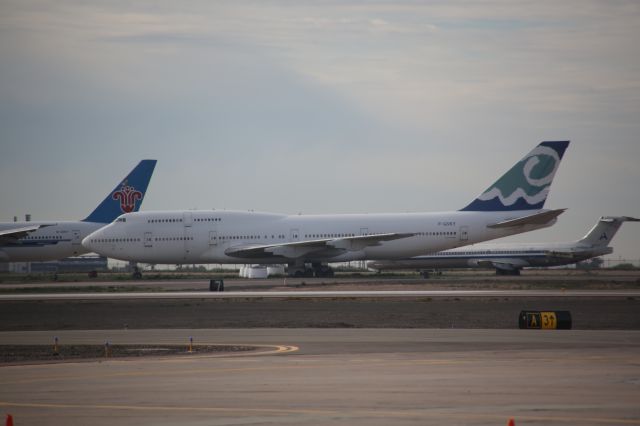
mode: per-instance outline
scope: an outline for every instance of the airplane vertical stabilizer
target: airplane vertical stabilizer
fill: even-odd
[[[135,212],[138,211],[143,200],[157,160],[142,160],[107,196],[89,216],[82,221],[88,222],[110,223],[123,213]]]
[[[640,221],[639,219],[623,216],[620,217],[604,216],[599,219],[597,224],[578,242],[580,243],[598,247],[599,246],[605,247],[610,244],[611,241],[616,234],[623,222],[628,221]]]
[[[553,179],[566,149],[570,141],[547,141],[541,143],[508,171],[471,203],[461,210],[466,211],[502,211],[525,210],[538,210],[543,208]]]

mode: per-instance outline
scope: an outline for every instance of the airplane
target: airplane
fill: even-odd
[[[89,250],[111,258],[153,264],[204,263],[229,264],[288,264],[288,274],[292,276],[333,276],[333,271],[326,263],[358,260],[399,259],[470,244],[551,226],[565,209],[543,210],[551,183],[570,141],[546,141],[537,146],[470,204],[458,211],[434,213],[297,215],[258,212],[177,210],[173,211],[149,211],[123,214],[112,223],[86,237],[82,243]]]
[[[624,216],[603,216],[583,238],[574,242],[558,243],[490,243],[478,244],[400,260],[384,260],[368,262],[367,266],[378,271],[397,269],[415,269],[421,271],[424,277],[429,277],[429,269],[480,268],[496,268],[496,275],[520,275],[521,268],[528,267],[543,267],[567,265],[604,255],[612,253],[613,249],[609,245],[623,222],[631,221],[636,222],[640,219]]]
[[[83,238],[109,223],[123,213],[134,212],[140,208],[157,160],[142,160],[106,197],[86,218],[80,221],[46,221],[8,222],[0,223],[0,262],[44,261],[60,259],[89,252],[80,244]]]

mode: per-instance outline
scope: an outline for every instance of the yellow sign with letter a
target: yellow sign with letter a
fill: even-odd
[[[521,311],[519,318],[519,328],[524,329],[571,329],[572,321],[570,312],[566,311]]]

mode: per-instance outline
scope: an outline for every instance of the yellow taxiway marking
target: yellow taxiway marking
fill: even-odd
[[[215,358],[222,358],[251,357],[268,355],[289,353],[298,351],[300,347],[289,345],[276,345],[254,344],[237,344],[202,343],[193,346],[195,347],[200,346],[242,346],[253,347],[270,350],[262,350],[257,352],[253,351],[245,351],[229,353],[222,353],[218,354],[214,353],[195,355],[186,353],[182,355],[173,356],[165,358],[154,358],[153,361],[160,362],[173,362],[188,361],[192,359]],[[122,359],[114,358],[111,360],[127,362],[127,359]]]
[[[508,417],[513,417],[505,414],[469,413],[446,413],[428,409],[419,410],[350,409],[346,407],[339,407],[334,409],[278,408],[267,407],[263,408],[237,407],[170,406],[153,406],[110,404],[29,403],[23,403],[4,401],[0,401],[0,407],[53,409],[112,410],[166,412],[199,412],[236,413],[242,416],[249,414],[303,414],[348,417],[373,417],[377,418],[400,417],[435,418],[464,419],[471,420],[480,418],[502,420]],[[607,418],[599,417],[553,416],[546,416],[519,414],[515,416],[518,420],[571,423],[579,424],[640,425],[640,419]]]
[[[154,370],[149,371],[100,374],[81,376],[69,376],[68,374],[55,376],[48,376],[29,379],[2,381],[0,385],[7,385],[24,384],[49,381],[61,381],[76,380],[97,379],[113,377],[123,377],[163,375],[195,374],[221,372],[233,372],[259,370],[269,369],[265,367],[248,367],[246,368],[232,368],[200,369],[180,371]],[[235,344],[232,346],[251,346],[271,349],[258,352],[249,351],[230,354],[196,355],[191,355],[187,354],[165,359],[160,358],[146,359],[143,361],[147,364],[157,363],[174,363],[211,358],[220,358],[231,359],[240,357],[259,356],[290,353],[298,351],[300,347],[289,345],[245,345]],[[92,359],[88,362],[104,362],[117,363],[142,362],[140,358],[131,359],[105,358]],[[58,363],[40,364],[40,366],[61,366],[79,363],[74,361],[67,363]],[[19,365],[8,366],[5,368],[32,368],[33,365]]]
[[[212,374],[288,370],[316,368],[320,365],[316,362],[309,364],[260,366],[250,367],[232,367],[228,368],[222,367],[175,370],[166,370],[168,369],[125,372],[117,372],[83,375],[73,375],[67,374],[51,376],[44,376],[28,379],[1,381],[0,385],[14,385],[53,381],[63,382],[124,377],[173,376],[200,374]],[[424,360],[410,360],[394,362],[395,366],[429,365],[438,366],[464,364],[465,361],[422,359]],[[364,360],[355,360],[358,364],[373,367],[378,365],[387,367],[388,363],[378,360],[371,362]],[[271,353],[286,353],[298,350],[297,346],[283,346],[276,349]],[[342,367],[345,363],[336,361],[335,363],[322,363],[323,367],[331,366]],[[156,363],[178,362],[178,359],[168,360],[155,359]],[[199,357],[184,356],[181,360],[186,362]],[[49,364],[53,365],[66,365],[64,364]],[[235,358],[229,356],[228,360]],[[199,358],[207,358],[205,355]],[[140,362],[140,359],[134,360]]]
[[[30,379],[0,382],[0,385],[10,385],[34,383],[48,381],[64,381],[102,379],[124,377],[171,376],[192,374],[234,373],[245,372],[278,370],[295,369],[304,369],[314,367],[312,366],[304,365],[290,366],[274,366],[254,367],[212,368],[194,369],[174,371],[170,370],[154,370],[131,372],[123,372],[87,375],[72,376],[68,375],[52,376]]]
[[[144,371],[115,372],[79,375],[62,374],[23,379],[0,381],[0,385],[15,385],[53,381],[64,382],[126,377],[173,376],[180,375],[233,373],[303,369],[332,366],[341,367],[345,365],[343,361],[318,363],[315,359],[321,359],[321,355],[310,355],[305,358],[314,360],[310,363],[291,365],[252,366],[202,368],[174,370],[161,369],[148,369]],[[268,351],[256,352],[237,353],[226,355],[182,355],[170,358],[132,359],[100,359],[94,362],[108,362],[112,365],[123,365],[134,362],[143,362],[147,367],[153,364],[186,363],[196,360],[221,357],[230,362],[241,357],[248,361],[250,356],[290,353],[299,350],[298,346],[250,345],[274,349]],[[449,366],[465,364],[471,364],[475,361],[468,360],[434,359],[424,358],[426,359],[402,360],[393,361],[394,367],[419,366]],[[348,361],[354,365],[365,365],[370,367],[383,366],[388,366],[388,361],[377,359],[353,358]],[[38,366],[50,366],[55,367],[68,365],[74,362],[68,363],[42,364]],[[32,369],[33,365],[18,365],[13,367],[21,368],[28,367]]]

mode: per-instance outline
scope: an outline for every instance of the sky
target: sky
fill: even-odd
[[[296,213],[363,213],[441,211],[463,208],[538,143],[545,140],[571,140],[545,207],[568,209],[552,228],[512,237],[506,241],[545,242],[573,241],[586,233],[601,215],[640,216],[640,43],[640,2],[634,1],[292,1],[136,1],[0,0],[0,222],[30,213],[34,220],[74,220],[84,218],[141,158],[159,160],[142,210],[218,208]],[[626,223],[614,240],[615,258],[640,260],[640,224]]]

